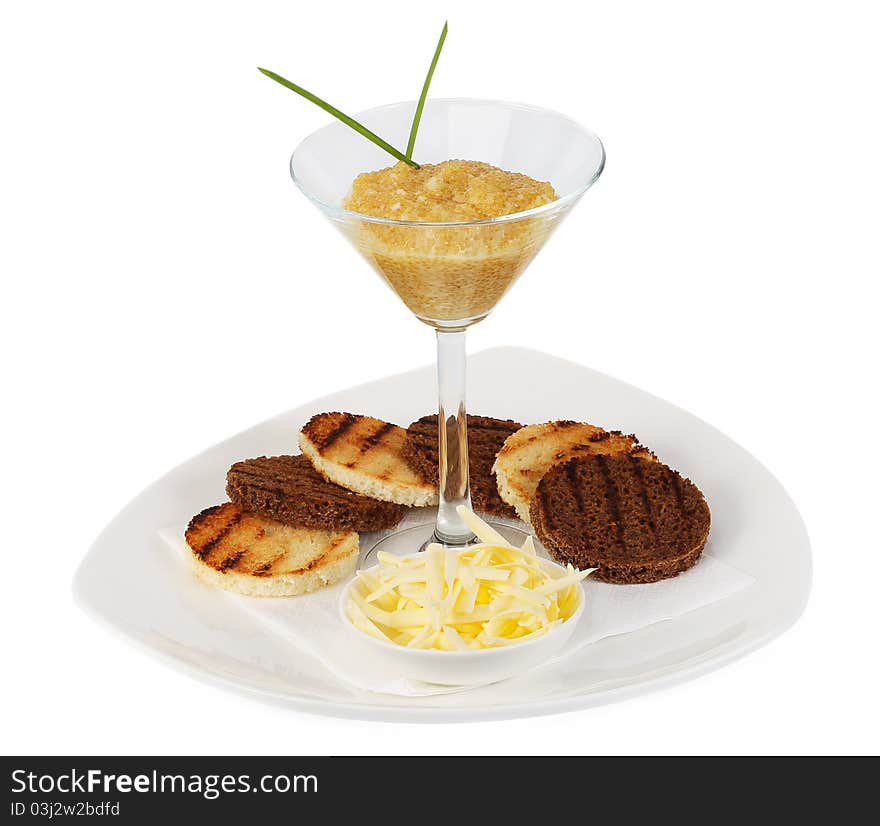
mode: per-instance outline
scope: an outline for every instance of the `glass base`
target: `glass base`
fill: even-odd
[[[434,532],[435,524],[431,523],[405,528],[385,536],[369,549],[360,561],[359,568],[369,568],[378,564],[377,553],[381,551],[402,556],[424,551],[428,544],[439,541]],[[491,526],[515,546],[520,547],[529,536],[529,532],[505,523],[488,521]],[[441,542],[445,547],[464,548],[480,542],[474,536],[471,542],[459,545],[452,545]]]

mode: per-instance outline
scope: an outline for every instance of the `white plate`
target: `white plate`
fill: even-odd
[[[582,366],[546,354],[517,348],[498,348],[471,357],[468,402],[473,413],[533,422],[562,418],[579,419],[636,434],[664,460],[697,482],[712,507],[711,554],[756,578],[753,586],[711,605],[637,631],[600,640],[550,668],[500,683],[450,695],[401,698],[361,691],[339,682],[314,658],[295,649],[241,612],[230,612],[228,599],[186,576],[159,539],[157,530],[187,521],[195,512],[225,500],[225,472],[233,460],[295,451],[297,430],[314,413],[327,410],[362,412],[405,425],[432,408],[436,391],[433,367],[385,378],[305,404],[222,442],[171,471],[136,497],[101,533],[77,572],[73,589],[81,607],[133,641],[198,677],[310,712],[375,720],[454,721],[500,719],[561,712],[614,701],[704,673],[759,647],[791,626],[804,610],[811,583],[811,556],[804,524],[785,490],[754,457],[705,422],[654,396]]]

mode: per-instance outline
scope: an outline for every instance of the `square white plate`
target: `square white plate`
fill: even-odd
[[[550,355],[517,348],[497,348],[470,357],[468,407],[477,414],[537,422],[562,418],[582,420],[636,434],[665,461],[696,482],[705,494],[713,515],[708,549],[717,558],[754,577],[755,584],[723,600],[673,619],[595,642],[557,664],[514,679],[460,693],[426,697],[397,697],[358,690],[338,681],[316,659],[296,649],[243,612],[229,610],[230,600],[190,578],[159,539],[159,529],[183,523],[202,509],[225,500],[225,473],[234,460],[296,452],[297,431],[312,414],[333,409],[367,413],[405,426],[434,407],[436,390],[433,366],[351,388],[293,409],[216,445],[174,469],[137,496],[102,532],[77,571],[73,589],[82,608],[134,641],[195,676],[306,711],[373,720],[456,721],[498,719],[560,712],[606,703],[701,674],[759,647],[792,625],[803,611],[811,585],[811,556],[804,524],[786,491],[755,458],[711,426],[671,404],[605,375]]]

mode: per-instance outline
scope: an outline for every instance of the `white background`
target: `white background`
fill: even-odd
[[[869,2],[465,3],[84,2],[4,4],[0,17],[0,201],[3,388],[2,695],[0,749],[8,753],[500,753],[877,752],[878,746],[877,354],[878,194],[880,187],[877,22]],[[232,695],[167,669],[92,623],[71,602],[70,578],[91,541],[118,509],[162,472],[222,438],[316,396],[433,360],[432,334],[415,321],[293,186],[285,169],[289,152],[328,116],[256,73],[256,65],[270,66],[350,111],[416,96],[444,17],[451,28],[431,94],[522,100],[564,111],[598,131],[608,148],[607,171],[492,318],[472,331],[470,350],[519,343],[588,364],[684,406],[742,443],[776,474],[801,508],[814,546],[814,588],[806,613],[793,630],[750,657],[699,680],[622,704],[560,716],[502,723],[434,726],[369,724],[302,715]]]

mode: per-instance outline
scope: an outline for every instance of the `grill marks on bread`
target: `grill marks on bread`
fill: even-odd
[[[231,571],[263,577],[284,573],[296,573],[309,570],[321,564],[322,560],[333,555],[339,546],[347,537],[347,532],[315,531],[290,526],[243,511],[237,504],[231,502],[206,509],[191,520],[186,532],[186,539],[194,553],[204,564],[223,572]]]
[[[591,424],[566,420],[525,426],[508,437],[499,451],[492,468],[501,499],[514,508],[518,516],[525,522],[530,522],[530,507],[540,480],[550,468],[576,456],[603,454],[628,454],[650,460],[655,458],[652,452],[640,444],[635,436],[616,431],[608,431]]]
[[[196,555],[202,560],[231,532],[241,520],[243,514],[240,510],[226,509],[221,506],[215,506],[205,510],[191,521],[188,527],[186,536],[188,543],[190,539],[190,529],[194,529],[193,538],[195,544],[190,543]],[[196,530],[196,521],[201,517],[205,530]]]
[[[492,465],[506,438],[522,427],[518,422],[467,414],[468,448],[470,471],[470,492],[475,509],[490,514],[512,518],[517,517],[514,509],[500,498],[492,471]],[[408,426],[404,454],[407,460],[416,471],[435,485],[439,484],[438,475],[439,454],[438,435],[438,414],[431,414],[420,418]]]
[[[361,446],[361,454],[362,454],[380,445],[383,439],[396,427],[394,424],[386,422],[371,435],[365,438]]]
[[[404,457],[406,431],[401,427],[372,417],[341,412],[318,413],[304,426],[300,434],[300,447],[314,467],[328,480],[365,496],[384,501],[410,506],[424,506],[437,504],[437,486],[414,469]]]
[[[343,414],[319,414],[319,416],[326,416],[326,419],[318,419],[320,423],[314,429],[315,433],[313,439],[320,453],[324,452],[351,427],[356,423],[358,417],[344,412]]]
[[[630,462],[633,472],[637,478],[639,491],[648,526],[655,538],[657,534],[657,528],[654,519],[653,510],[647,488],[643,470],[640,462],[637,457],[630,455]],[[681,502],[680,494],[679,496],[679,502]]]
[[[227,493],[231,500],[246,510],[288,524],[320,529],[351,530],[362,532],[383,530],[395,526],[406,512],[402,506],[365,497],[330,482],[315,470],[305,455],[262,457],[235,463],[227,472]]]
[[[693,483],[662,463],[627,454],[607,455],[598,454],[575,457],[553,468],[541,479],[531,511],[532,523],[540,540],[557,560],[584,568],[597,567],[594,578],[619,583],[651,582],[673,576],[695,564],[705,545],[710,525],[709,508],[701,492]]]
[[[203,510],[190,521],[184,537],[191,550],[196,573],[215,585],[249,595],[288,596],[306,592],[341,579],[353,570],[358,556],[358,538],[355,532],[319,530],[288,525],[245,511],[237,504],[230,502]]]

